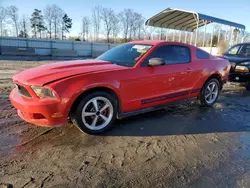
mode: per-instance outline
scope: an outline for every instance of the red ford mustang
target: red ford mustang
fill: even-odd
[[[94,60],[85,60],[69,61],[44,65],[24,71],[14,75],[13,80],[17,86],[10,94],[10,98],[13,105],[17,108],[19,116],[28,122],[42,126],[56,126],[61,125],[70,120],[81,130],[87,133],[96,134],[104,131],[110,128],[114,120],[160,108],[165,104],[188,99],[198,98],[202,106],[212,106],[216,101],[224,83],[227,81],[230,68],[229,62],[227,60],[215,57],[207,53],[196,47],[181,43],[161,41],[135,41],[120,45],[108,51]]]

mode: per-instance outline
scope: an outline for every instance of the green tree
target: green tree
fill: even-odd
[[[218,36],[217,35],[213,35],[212,42],[212,46],[217,46],[218,40]]]
[[[28,36],[27,32],[22,30],[21,30],[18,36],[23,38],[27,38]]]
[[[41,34],[40,35],[40,37],[41,39],[42,31],[45,31],[46,29],[43,16],[42,13],[42,11],[37,9],[34,9],[34,12],[32,13],[30,21],[31,21],[31,28],[33,29],[32,32],[33,32],[35,37],[37,37],[37,33]]]
[[[72,19],[67,16],[69,15],[65,14],[64,15],[62,19],[62,41],[64,37],[64,32],[69,33],[69,29],[73,28],[72,27]]]

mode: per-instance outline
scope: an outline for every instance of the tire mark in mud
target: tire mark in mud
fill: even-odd
[[[24,184],[21,188],[23,188],[30,184],[32,182],[33,183],[34,182],[34,178],[31,177],[29,181]]]
[[[29,140],[26,141],[14,147],[18,147],[23,146],[31,142],[39,137],[48,133],[54,129],[55,128],[51,128],[46,130],[45,131],[40,133]]]
[[[43,188],[44,187],[44,183],[48,181],[54,176],[53,173],[51,173],[43,179],[41,184],[40,188]]]

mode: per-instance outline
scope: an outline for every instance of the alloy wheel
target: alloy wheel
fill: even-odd
[[[205,99],[208,104],[212,104],[217,98],[219,93],[219,88],[217,83],[216,82],[213,82],[209,83],[209,84],[205,90]]]
[[[112,104],[107,98],[103,97],[95,97],[91,99],[84,105],[84,106],[82,110],[82,120],[84,124],[88,129],[93,130],[100,130],[104,128],[109,124],[113,117],[113,115],[114,109]]]

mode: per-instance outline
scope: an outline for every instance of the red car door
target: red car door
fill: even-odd
[[[136,110],[133,108],[144,108],[154,106],[165,103],[183,99],[188,98],[191,91],[192,85],[193,80],[189,80],[189,75],[192,74],[191,55],[189,47],[181,46],[166,45],[159,47],[147,57],[145,61],[141,65],[141,66],[132,70],[131,75],[137,75],[132,77],[128,76],[126,80],[122,82],[122,90],[130,91],[129,93],[125,94],[124,98],[126,102],[124,110],[126,111]],[[165,65],[157,66],[148,66],[148,60],[152,58],[161,58],[165,61]]]

